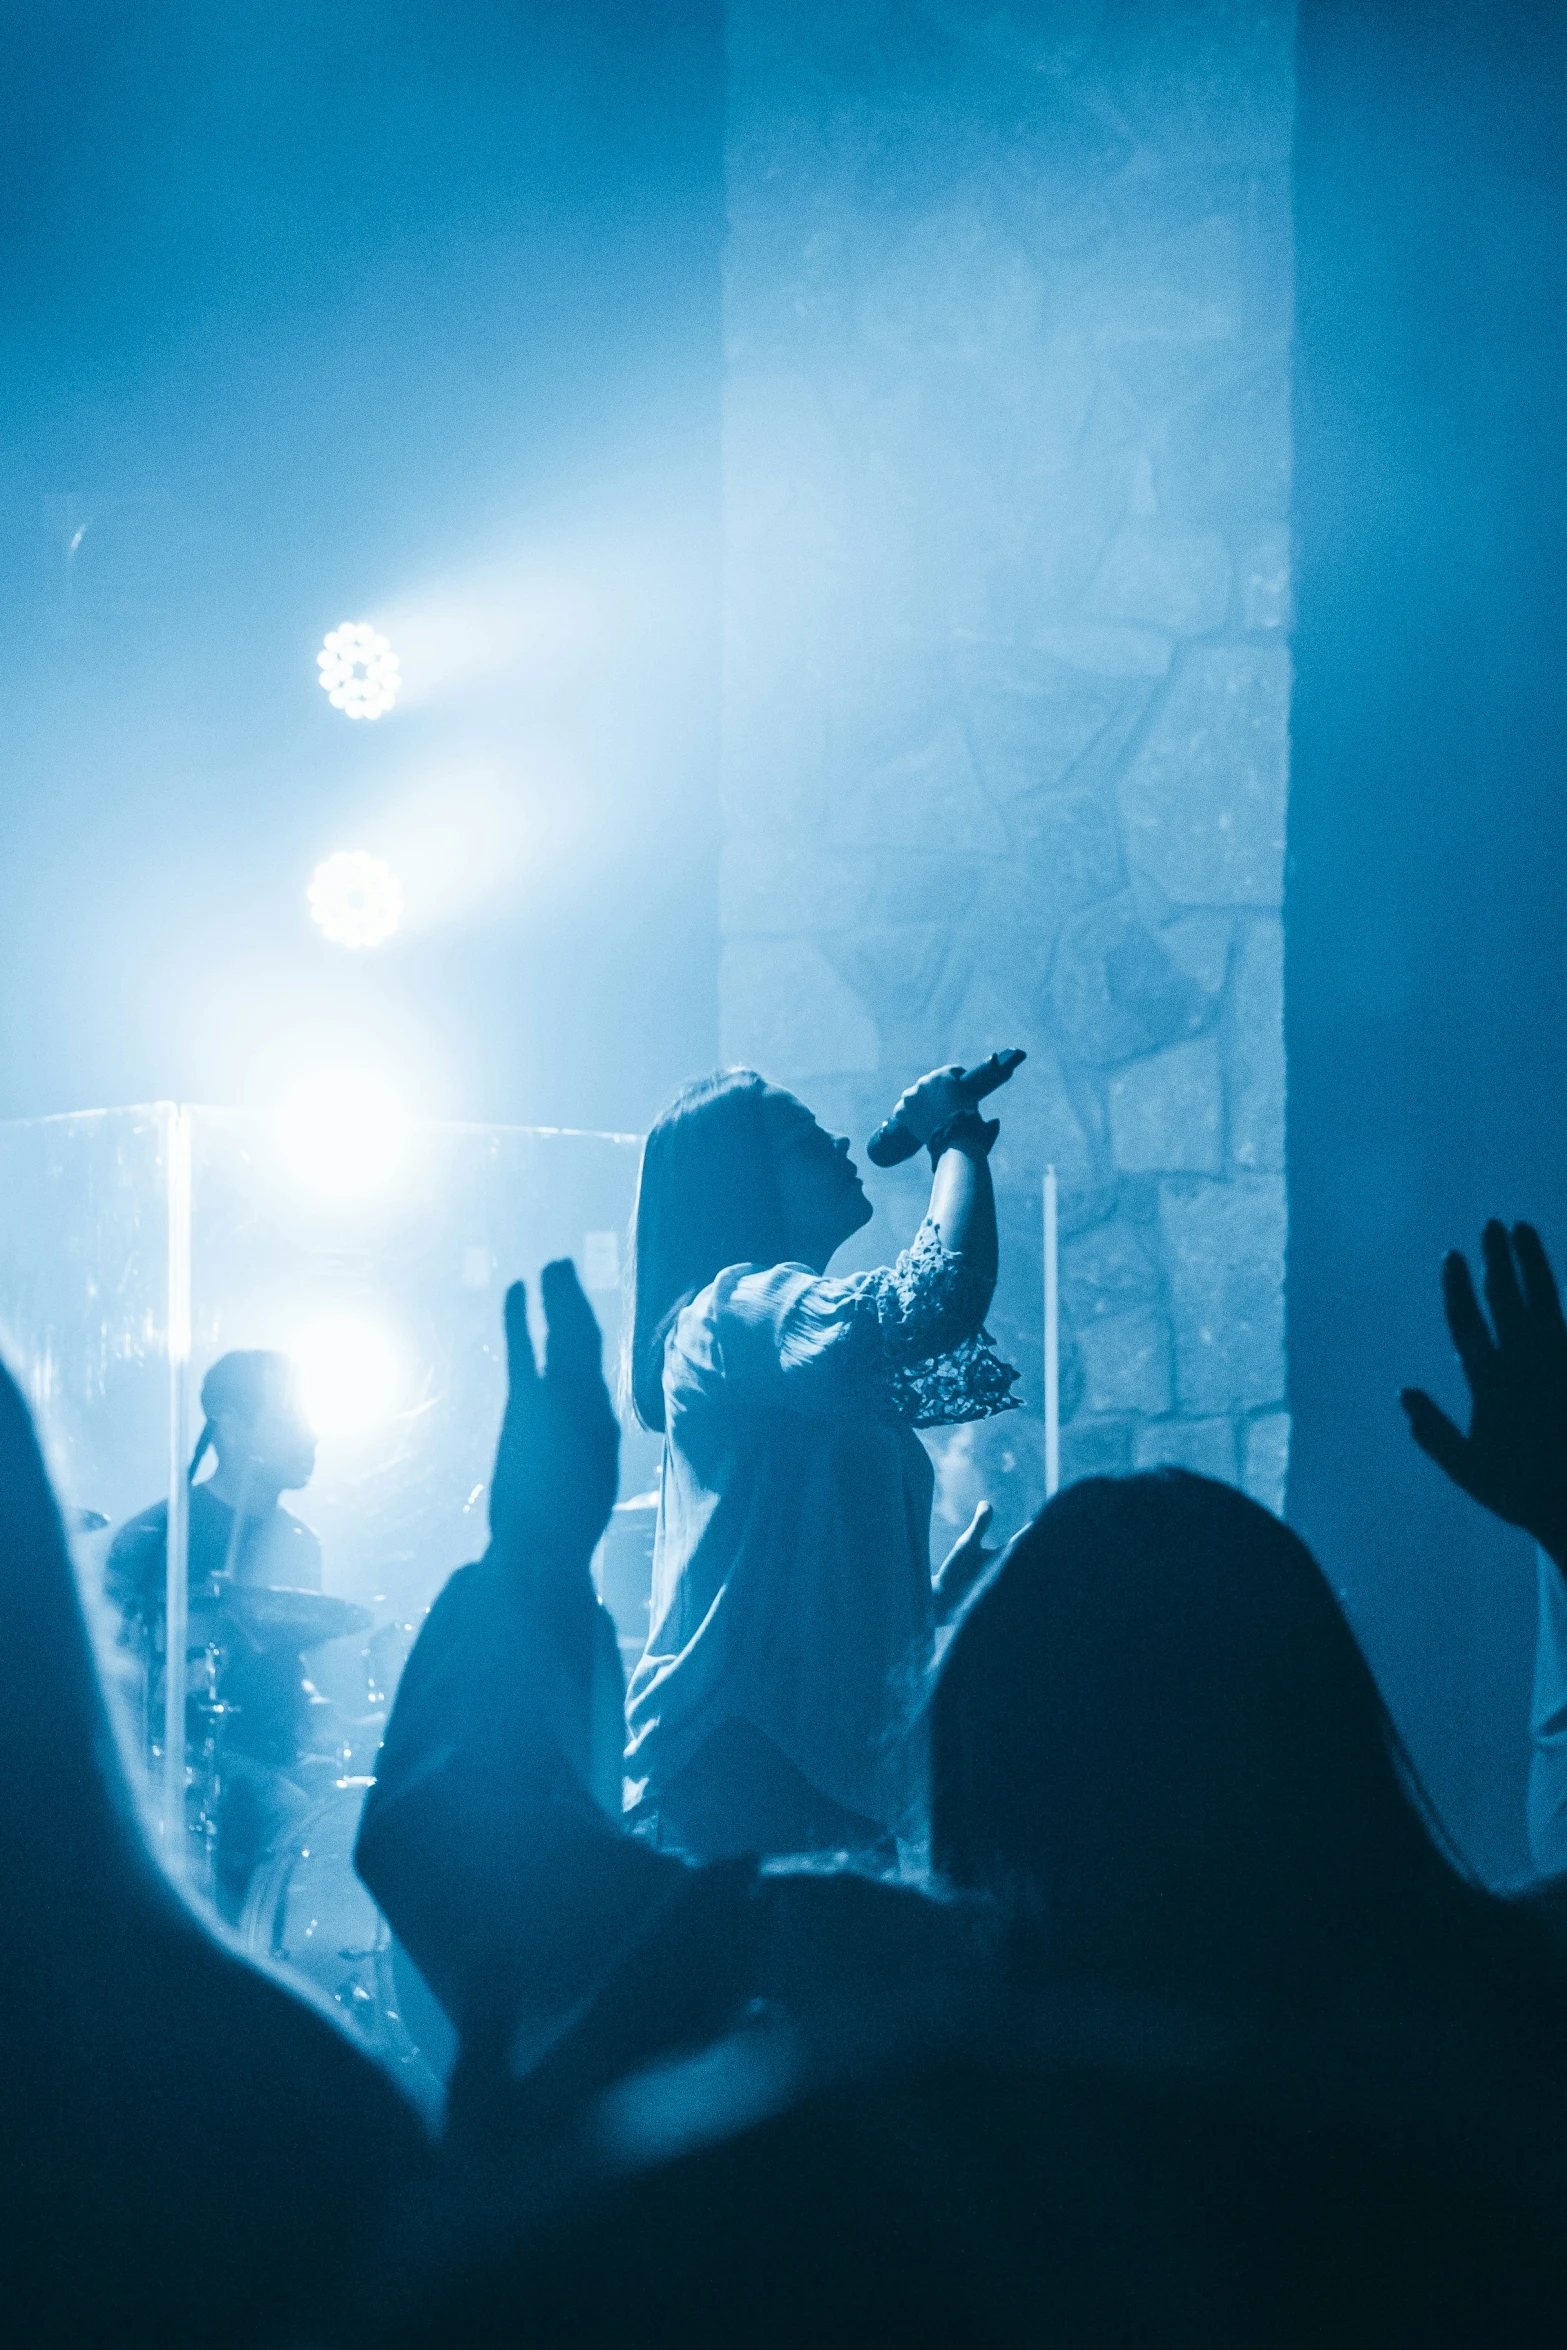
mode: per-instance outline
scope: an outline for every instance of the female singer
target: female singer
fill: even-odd
[[[832,1279],[826,1269],[837,1248],[873,1214],[844,1140],[830,1137],[798,1099],[741,1069],[688,1086],[654,1126],[644,1147],[634,1225],[634,1302],[626,1375],[638,1418],[665,1436],[649,1639],[627,1693],[629,1800],[667,1842],[698,1856],[876,1847],[912,1825],[920,1784],[908,1724],[932,1648],[931,1463],[914,1430],[1013,1409],[1013,1372],[995,1358],[983,1328],[998,1269],[989,1151],[998,1130],[974,1105],[1001,1080],[995,1060],[982,1070],[938,1069],[904,1093],[893,1116],[934,1163],[929,1211],[912,1244],[890,1268]]]

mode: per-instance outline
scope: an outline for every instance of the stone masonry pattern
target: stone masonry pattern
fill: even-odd
[[[1293,10],[1210,0],[1062,0],[991,9],[981,0],[730,0],[725,448],[726,548],[721,1022],[724,1059],[760,1066],[861,1143],[912,1074],[1019,1042],[1031,1059],[999,1107],[1003,1278],[991,1327],[1021,1370],[1029,1412],[937,1445],[950,1518],[980,1489],[1016,1515],[1038,1499],[1042,1168],[1053,1162],[1061,1188],[1063,1475],[1176,1461],[1235,1481],[1279,1509],[1287,1471],[1282,900],[1287,779]],[[916,1169],[884,1184],[863,1262],[907,1240],[924,1196]]]

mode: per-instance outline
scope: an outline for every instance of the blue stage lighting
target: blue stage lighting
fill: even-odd
[[[317,1434],[328,1441],[366,1436],[395,1412],[401,1399],[405,1367],[399,1346],[384,1325],[354,1315],[333,1314],[308,1323],[290,1335],[286,1349],[297,1370],[302,1404]]]
[[[392,936],[400,925],[404,903],[402,886],[386,861],[364,851],[340,851],[326,858],[313,873],[306,893],[312,917],[329,941],[351,949],[378,946]]]
[[[367,623],[345,623],[328,633],[317,659],[321,685],[334,707],[353,719],[376,719],[394,705],[401,687],[399,662],[386,637]]]
[[[398,1174],[409,1145],[409,1120],[395,1092],[373,1072],[351,1066],[319,1067],[302,1079],[282,1108],[277,1126],[284,1159],[296,1178],[318,1192],[341,1198],[357,1197],[382,1189]]]

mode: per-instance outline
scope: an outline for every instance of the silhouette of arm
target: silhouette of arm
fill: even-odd
[[[1567,1333],[1554,1276],[1538,1233],[1527,1223],[1507,1228],[1492,1220],[1482,1234],[1486,1312],[1481,1309],[1466,1260],[1456,1251],[1444,1260],[1442,1282],[1447,1321],[1471,1396],[1470,1427],[1466,1435],[1423,1390],[1405,1390],[1401,1398],[1415,1441],[1462,1490],[1500,1519],[1532,1535],[1538,1547],[1538,1608],[1527,1820],[1531,1857],[1544,1875],[1567,1870],[1567,1489]]]
[[[1490,1320],[1480,1306],[1466,1259],[1454,1250],[1443,1260],[1442,1283],[1447,1321],[1471,1396],[1470,1427],[1466,1436],[1425,1391],[1405,1389],[1401,1398],[1415,1442],[1466,1493],[1494,1515],[1532,1535],[1558,1566],[1567,1572],[1567,1328],[1550,1264],[1536,1230],[1523,1222],[1508,1230],[1493,1219],[1482,1233],[1485,1298]]]
[[[464,2038],[505,2011],[509,2036],[520,2018],[560,2014],[581,1996],[683,1866],[632,1841],[618,1825],[623,1694],[613,1628],[593,1592],[589,1562],[614,1500],[619,1434],[601,1374],[599,1329],[569,1265],[554,1265],[543,1276],[550,1339],[543,1374],[535,1364],[520,1283],[507,1296],[508,1395],[490,1498],[491,1546],[484,1560],[453,1575],[431,1612],[401,1682],[355,1848],[357,1869]]]
[[[607,1817],[563,1748],[559,1728],[570,1663],[523,1606],[493,1559],[457,1571],[434,1606],[404,1673],[361,1822],[355,1866],[464,2039],[501,2005],[512,2029],[569,2010],[660,1896],[664,1877],[682,1866],[634,1841]]]

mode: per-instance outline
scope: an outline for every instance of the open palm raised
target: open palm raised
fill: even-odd
[[[1456,1250],[1443,1259],[1442,1285],[1446,1318],[1472,1397],[1467,1436],[1423,1390],[1405,1389],[1401,1398],[1415,1441],[1459,1487],[1495,1515],[1531,1534],[1567,1571],[1567,1328],[1551,1266],[1536,1230],[1524,1222],[1507,1228],[1493,1219],[1482,1234],[1485,1311],[1478,1300],[1467,1262]]]

